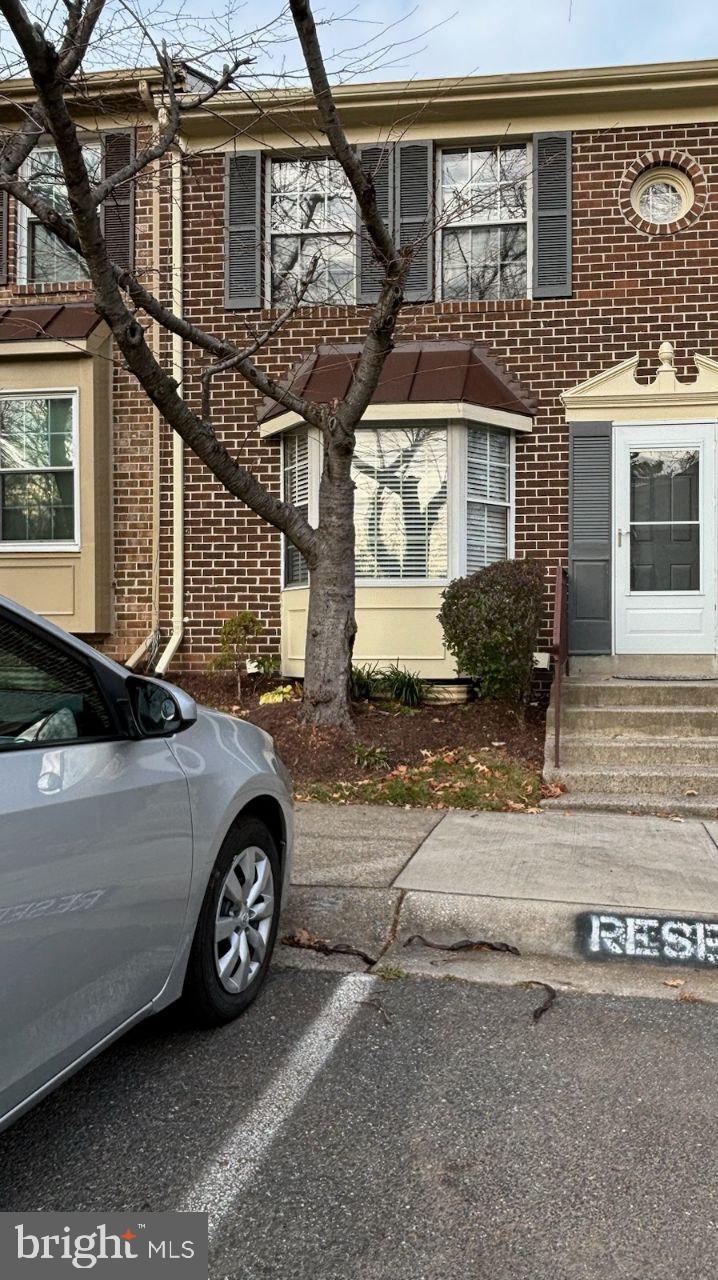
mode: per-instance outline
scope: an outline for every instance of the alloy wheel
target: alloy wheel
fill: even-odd
[[[251,846],[236,855],[222,885],[215,923],[215,965],[220,982],[226,991],[234,995],[246,990],[263,963],[271,930],[274,910],[274,880],[271,864],[266,852],[257,846]]]

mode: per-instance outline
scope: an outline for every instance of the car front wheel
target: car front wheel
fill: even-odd
[[[259,819],[247,818],[238,822],[227,835],[215,863],[204,898],[191,950],[183,996],[186,1008],[193,1017],[206,1025],[226,1023],[237,1017],[256,997],[265,978],[276,939],[281,903],[281,865],[278,851],[269,829]]]

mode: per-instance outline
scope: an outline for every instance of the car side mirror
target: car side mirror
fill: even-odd
[[[138,737],[164,737],[171,736],[193,725],[197,719],[197,707],[195,701],[182,690],[163,681],[145,677],[129,676],[126,682],[127,692]]]

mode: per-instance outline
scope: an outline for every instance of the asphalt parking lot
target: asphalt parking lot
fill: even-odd
[[[210,1213],[211,1280],[312,1277],[316,1280],[476,1280],[597,1280],[606,1276],[661,1279],[713,1275],[718,1244],[714,1168],[718,1129],[714,1092],[718,1012],[709,1004],[563,995],[537,1023],[531,1017],[542,993],[422,977],[388,981],[355,974],[275,967],[264,995],[240,1022],[215,1033],[182,1028],[173,1012],[142,1025],[0,1137],[0,1210],[117,1210],[205,1209]]]

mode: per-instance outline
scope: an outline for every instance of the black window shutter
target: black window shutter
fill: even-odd
[[[396,173],[396,202],[395,233],[399,248],[416,245],[406,280],[405,297],[409,302],[431,299],[433,282],[433,144],[429,142],[399,142],[396,147],[395,167]]]
[[[612,507],[611,499],[612,435],[610,422],[570,424],[569,475],[569,639],[571,653],[598,654],[611,653]]]
[[[261,290],[261,218],[262,198],[261,185],[262,163],[261,153],[256,151],[238,151],[225,157],[225,305],[229,308],[258,308],[262,305]]]
[[[102,208],[102,223],[107,250],[111,261],[121,268],[132,269],[134,261],[134,180],[129,180],[113,190],[104,202]],[[110,177],[130,163],[134,156],[135,146],[135,130],[120,130],[103,133],[103,161],[102,170],[104,178]]]
[[[0,195],[0,286],[7,284],[8,280],[8,193],[3,191]]]
[[[533,223],[534,233],[533,256],[533,296],[537,298],[568,297],[572,291],[572,218],[571,179],[572,175],[571,132],[535,134],[533,140]]]
[[[379,211],[391,230],[394,218],[394,148],[391,143],[359,147],[359,154],[364,169],[373,179]],[[357,299],[360,303],[372,302],[378,299],[384,276],[384,265],[375,257],[370,240],[359,211],[357,211],[358,259],[358,276]]]

